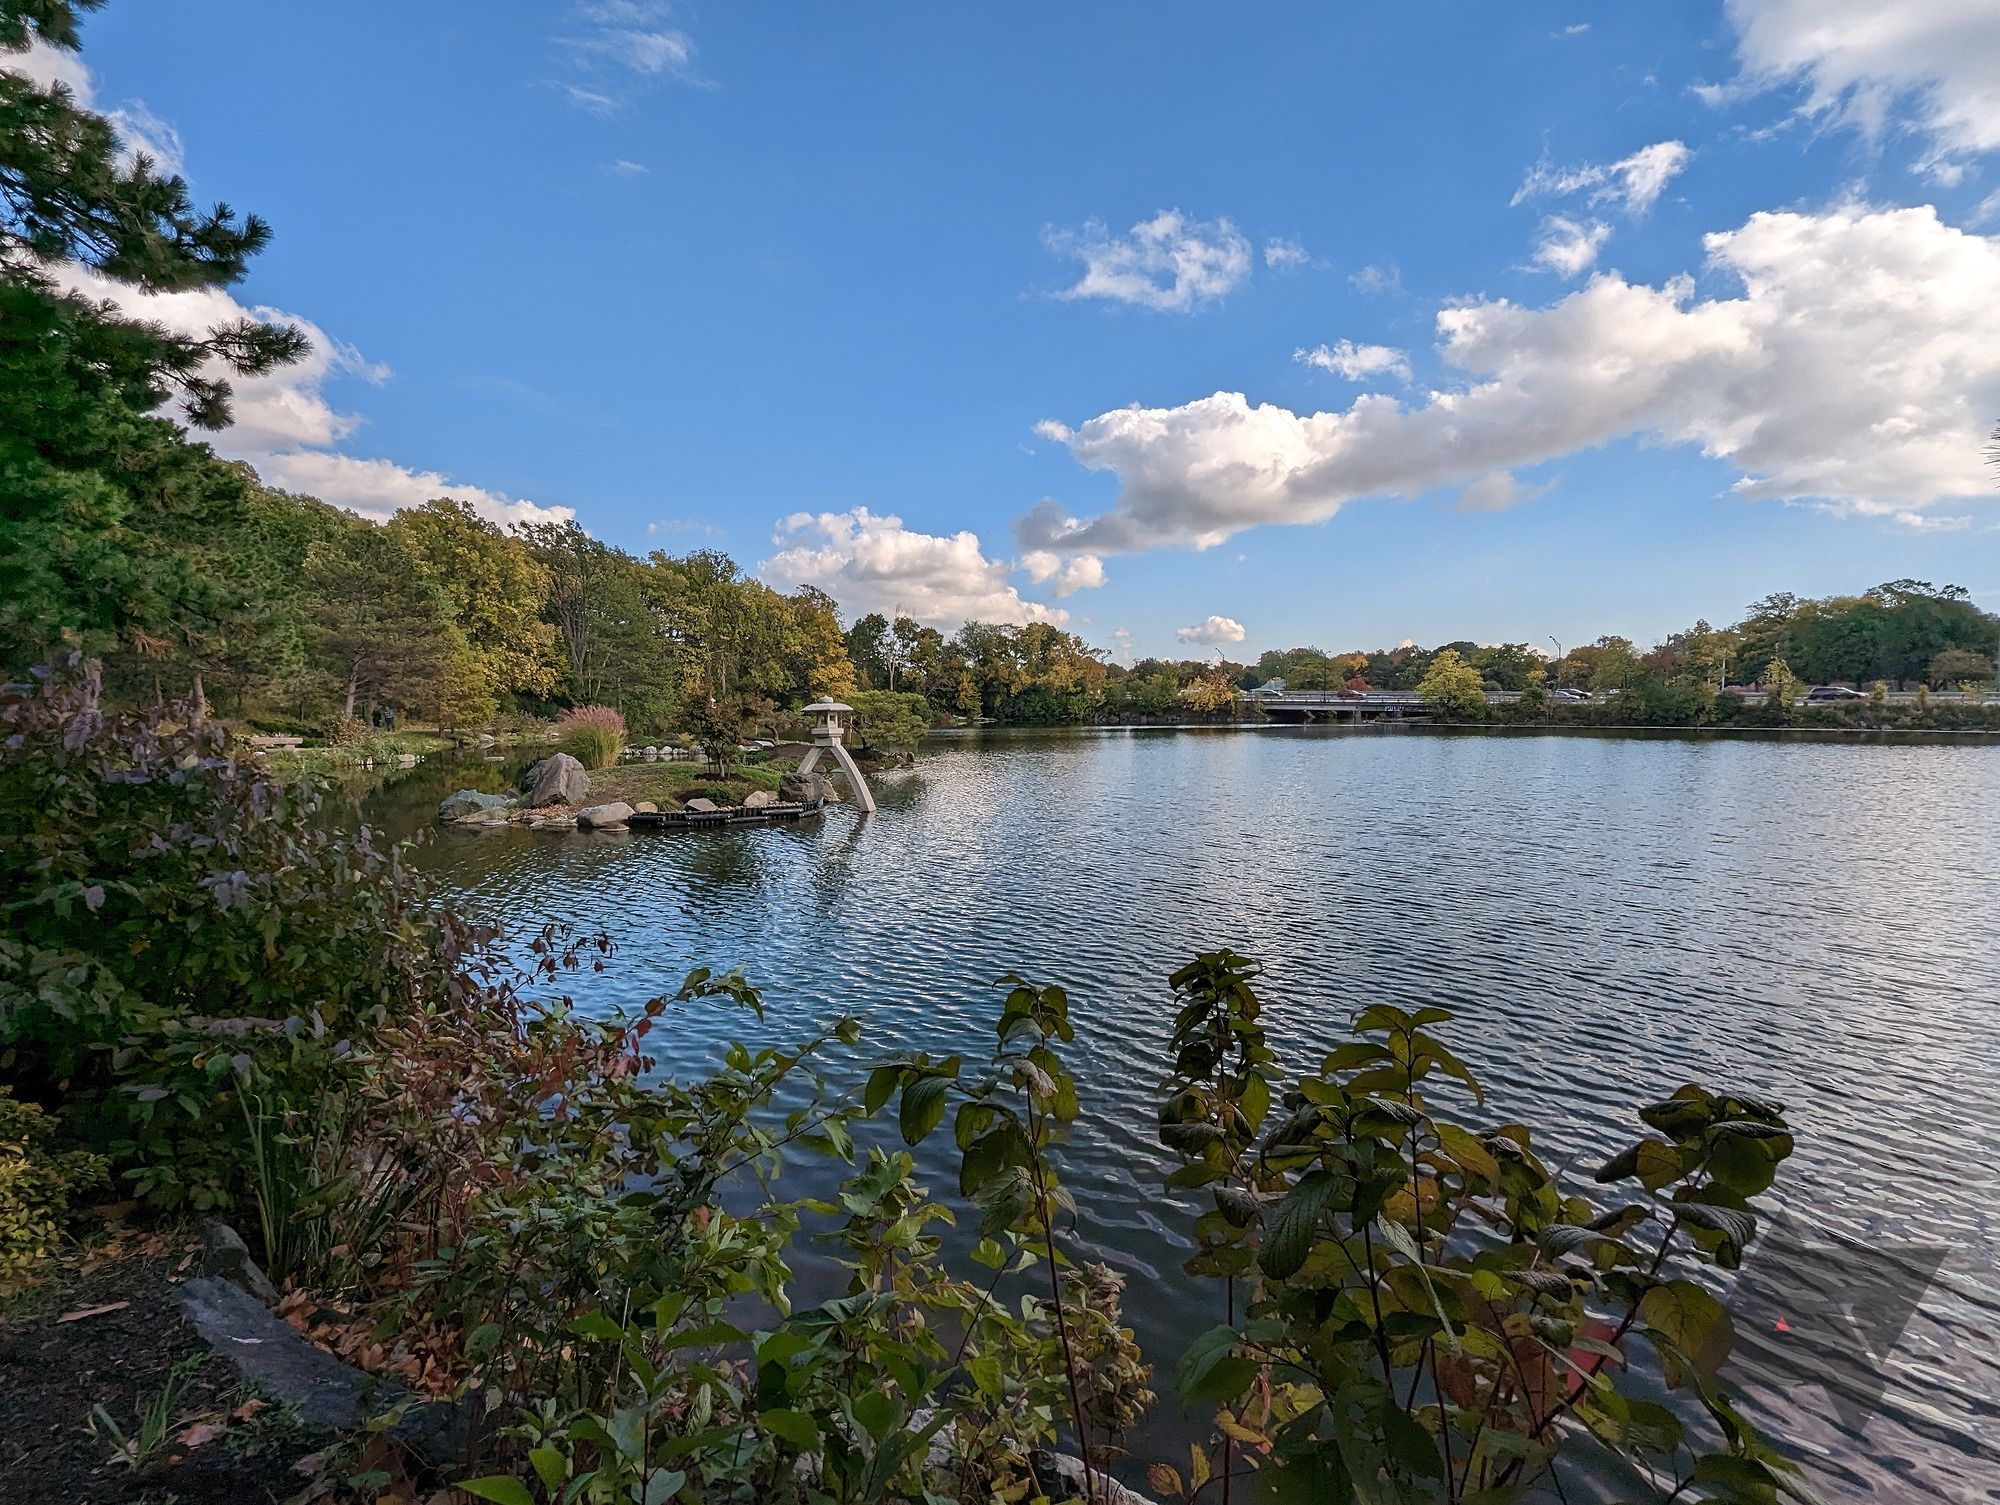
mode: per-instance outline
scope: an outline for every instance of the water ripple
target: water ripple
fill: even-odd
[[[622,949],[612,970],[577,985],[586,1007],[629,1005],[673,984],[690,965],[744,966],[767,991],[773,1039],[841,1010],[866,1016],[871,1049],[986,1050],[998,973],[1016,969],[1070,989],[1079,1033],[1072,1057],[1087,1112],[1065,1154],[1084,1242],[1133,1274],[1128,1310],[1155,1361],[1171,1366],[1199,1296],[1179,1272],[1190,1200],[1160,1190],[1165,1165],[1150,1132],[1168,1017],[1163,975],[1195,949],[1228,944],[1266,961],[1268,1023],[1294,1064],[1317,1059],[1366,1002],[1444,1003],[1460,1012],[1453,1037],[1488,1082],[1494,1111],[1532,1124],[1553,1160],[1586,1165],[1633,1136],[1632,1107],[1692,1078],[1768,1094],[1791,1105],[1800,1145],[1783,1184],[1789,1211],[1827,1238],[1946,1247],[1952,1255],[1886,1363],[1887,1394],[1859,1424],[1817,1386],[1784,1386],[1770,1333],[1744,1335],[1755,1420],[1794,1443],[1833,1500],[2000,1502],[2000,1290],[1990,1218],[2000,1189],[2000,1055],[1992,1041],[2000,978],[1987,871],[2000,847],[2000,754],[1981,746],[1890,746],[1773,740],[1401,735],[1300,730],[938,737],[917,770],[881,779],[877,818],[838,813],[816,827],[585,837],[508,831],[442,839],[421,855],[480,913],[524,925],[551,916],[610,929]],[[698,1018],[685,1024],[675,1065],[699,1065],[743,1020]]]

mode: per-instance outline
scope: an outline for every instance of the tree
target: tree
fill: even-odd
[[[1191,710],[1204,715],[1213,715],[1232,709],[1237,703],[1239,692],[1235,683],[1224,666],[1217,666],[1213,671],[1195,680],[1180,691],[1180,698]]]
[[[555,688],[559,675],[557,630],[541,616],[550,591],[549,576],[523,543],[476,514],[467,502],[443,498],[397,513],[386,528],[422,578],[436,592],[444,610],[465,639],[473,671],[490,699],[510,692],[545,696]]]
[[[341,720],[352,719],[359,708],[372,712],[378,702],[406,706],[443,700],[436,683],[469,663],[464,638],[447,618],[437,594],[386,529],[355,519],[339,534],[311,546],[304,569],[310,594],[308,636],[316,664],[333,679],[341,696]],[[454,707],[463,710],[462,685],[449,691]]]
[[[718,776],[726,775],[730,761],[737,753],[753,717],[753,708],[743,696],[697,697],[686,707],[685,716],[690,729],[706,754],[712,771]]]
[[[110,121],[79,108],[66,86],[40,87],[20,72],[0,68],[0,545],[0,651],[19,663],[59,644],[142,655],[195,677],[204,655],[239,642],[258,613],[212,568],[229,520],[255,482],[225,465],[156,411],[178,394],[186,421],[211,428],[229,421],[230,374],[260,375],[304,354],[300,331],[244,318],[192,337],[124,316],[108,303],[60,291],[49,270],[58,264],[84,268],[118,284],[148,292],[218,290],[237,282],[270,235],[261,219],[192,208],[186,184],[141,155],[126,159]],[[64,53],[77,48],[77,18],[94,0],[0,0],[0,56],[41,43]]]
[[[1929,682],[1933,687],[1942,689],[1952,685],[1963,683],[1986,684],[1994,680],[1994,663],[1989,657],[1968,649],[1952,647],[1933,656],[1928,669]]]
[[[851,698],[855,714],[852,723],[852,738],[857,746],[872,749],[885,749],[899,753],[913,750],[929,729],[932,718],[929,703],[920,695],[879,690],[856,692]]]
[[[1766,688],[1771,706],[1781,708],[1788,707],[1797,699],[1803,684],[1784,659],[1780,657],[1772,660],[1763,671],[1762,680]]]
[[[1640,666],[1637,654],[1630,640],[1620,636],[1608,635],[1601,638],[1592,646],[1595,652],[1589,685],[1593,692],[1600,693],[1614,689],[1622,690],[1630,685]]]
[[[1464,661],[1455,649],[1447,648],[1435,654],[1423,679],[1417,687],[1417,693],[1425,704],[1435,710],[1468,719],[1484,716],[1486,708],[1483,680],[1477,669]]]

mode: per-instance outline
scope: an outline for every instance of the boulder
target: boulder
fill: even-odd
[[[642,757],[649,762],[655,762],[659,760],[660,750],[657,745],[648,745],[642,749]]]
[[[718,813],[723,807],[712,800],[705,797],[697,797],[687,801],[683,807],[688,811],[698,813]]]
[[[773,790],[757,789],[746,794],[743,800],[743,809],[762,809],[779,803],[779,797]]]
[[[441,823],[460,821],[482,816],[490,811],[509,807],[512,802],[505,796],[466,789],[462,789],[450,795],[439,804],[436,819]]]
[[[276,1306],[280,1296],[270,1280],[255,1262],[246,1244],[233,1228],[219,1220],[209,1219],[203,1225],[203,1243],[200,1274],[217,1277],[235,1284],[266,1306]]]
[[[779,799],[786,803],[795,803],[814,808],[825,803],[831,796],[831,787],[827,780],[816,773],[803,775],[794,772],[786,774],[782,780],[779,791]]]
[[[643,800],[632,804],[632,813],[637,814],[653,814],[658,812],[658,807],[656,803]]]
[[[622,826],[635,812],[634,807],[622,800],[587,807],[577,813],[576,822],[580,829],[602,829]]]
[[[568,754],[559,752],[536,762],[522,775],[523,804],[529,808],[538,808],[557,804],[580,805],[588,797],[589,777],[580,762]]]

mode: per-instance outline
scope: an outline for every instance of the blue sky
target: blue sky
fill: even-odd
[[[1054,618],[1115,651],[1252,655],[1263,647],[1656,635],[1779,589],[1822,595],[1904,575],[1961,583],[2000,606],[2000,494],[1979,447],[2000,412],[2000,7],[1909,0],[1884,24],[1865,0],[1632,0],[1616,5],[849,7],[468,4],[295,6],[117,0],[87,23],[80,87],[139,139],[183,154],[196,191],[266,215],[277,236],[238,298],[309,322],[321,339],[312,366],[246,391],[238,430],[220,441],[275,480],[374,513],[448,490],[506,517],[565,507],[591,532],[634,551],[720,546],[779,585],[819,582],[853,611],[903,605],[949,628],[966,615]]]

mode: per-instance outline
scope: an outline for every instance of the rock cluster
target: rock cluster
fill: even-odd
[[[558,805],[579,806],[589,795],[589,777],[579,760],[565,753],[556,753],[535,763],[523,774],[520,785],[523,806],[530,809]]]

